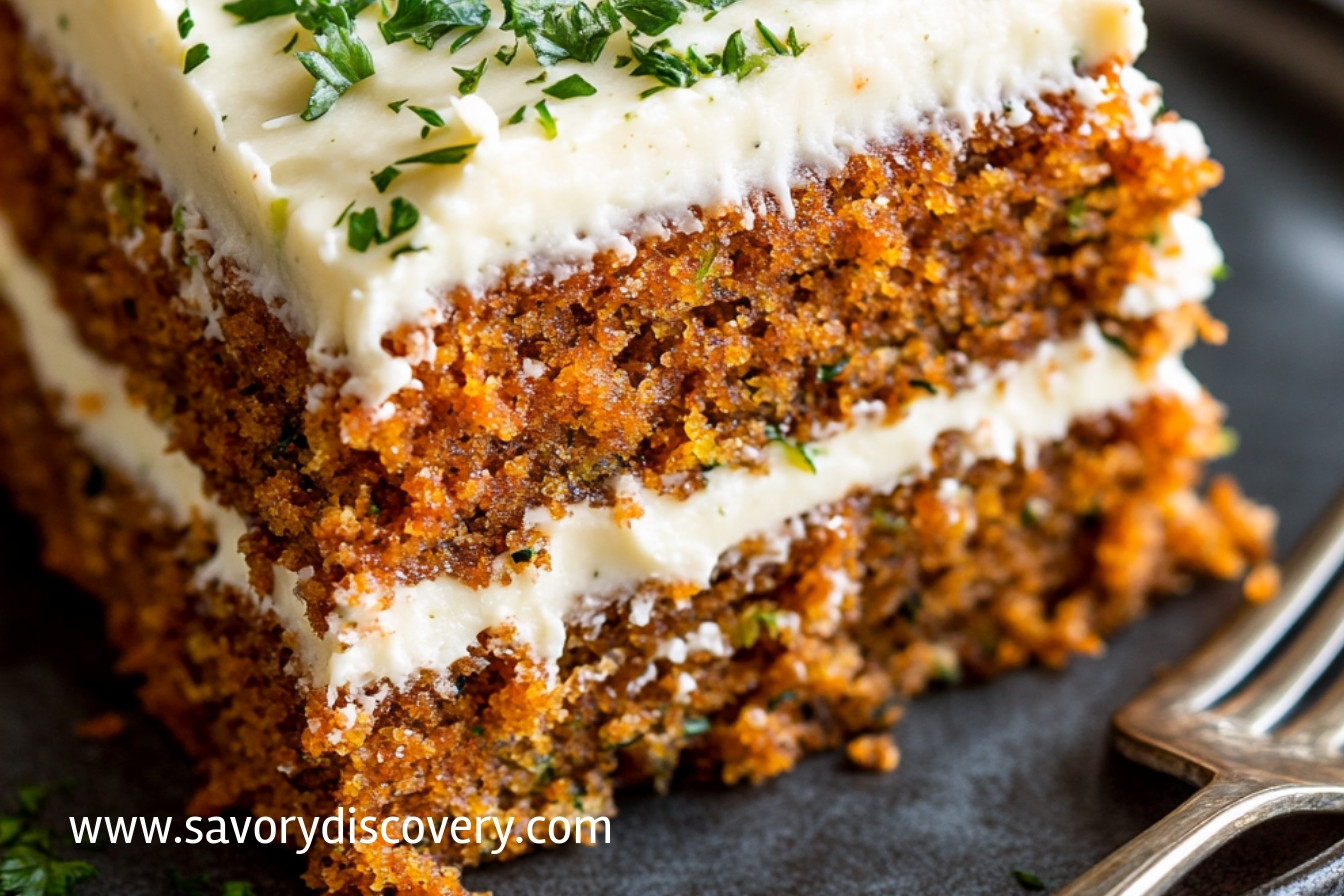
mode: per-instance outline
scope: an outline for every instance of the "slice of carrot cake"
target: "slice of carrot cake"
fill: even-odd
[[[1163,110],[1159,90],[1132,67],[1146,34],[1133,0],[504,0],[194,0],[0,0],[0,466],[16,501],[41,524],[47,562],[102,598],[124,670],[144,675],[143,699],[201,760],[197,812],[243,805],[259,816],[540,818],[611,813],[617,785],[691,772],[753,782],[787,770],[804,753],[887,728],[904,698],[940,682],[1084,653],[1193,571],[1233,576],[1263,557],[1270,523],[1224,484],[1207,503],[1195,495],[1204,461],[1221,451],[1220,412],[1179,360],[1194,339],[1222,336],[1203,306],[1222,263],[1197,202],[1220,176],[1196,127]],[[508,842],[316,844],[309,882],[339,892],[458,893],[461,868],[533,848]],[[889,766],[892,751],[865,739],[850,754]]]

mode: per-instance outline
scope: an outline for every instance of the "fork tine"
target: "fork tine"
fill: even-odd
[[[1243,610],[1220,635],[1211,641],[1161,687],[1162,693],[1178,700],[1183,707],[1197,712],[1208,709],[1223,699],[1249,676],[1275,648],[1310,607],[1344,560],[1344,490],[1340,490],[1284,565],[1284,576],[1280,597],[1269,604]]]
[[[1249,684],[1246,689],[1228,702],[1224,711],[1243,720],[1252,733],[1263,734],[1287,717],[1331,664],[1344,646],[1344,583],[1332,591],[1302,632],[1272,664]]]
[[[1344,746],[1344,677],[1329,687],[1301,717],[1291,722],[1281,733],[1286,740],[1295,741],[1337,750]]]

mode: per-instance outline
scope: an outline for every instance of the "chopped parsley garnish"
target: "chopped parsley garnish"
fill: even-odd
[[[547,140],[554,140],[558,134],[558,128],[555,120],[553,116],[550,112],[545,100],[542,100],[534,106],[537,112],[539,121]]]
[[[561,100],[595,95],[598,90],[580,75],[572,74],[542,91],[544,94]]]
[[[409,105],[408,108],[427,125],[433,128],[440,128],[445,126],[446,122],[437,111],[424,107],[413,105]]]
[[[505,14],[501,29],[516,33],[529,44],[539,62],[547,67],[567,58],[589,63],[596,62],[610,37],[620,29],[620,15],[608,0],[601,0],[592,8],[583,0],[570,4],[562,4],[552,0],[503,0]]]
[[[1222,262],[1212,273],[1212,279],[1216,282],[1223,282],[1229,279],[1232,273],[1230,267],[1226,262]]]
[[[429,50],[440,40],[458,30],[463,29],[451,45],[451,51],[455,52],[476,37],[488,24],[490,11],[484,0],[397,0],[395,13],[378,27],[389,44],[409,39]]]
[[[848,366],[851,360],[849,356],[844,356],[833,364],[824,364],[819,367],[817,373],[817,381],[821,383],[827,383],[836,380]]]
[[[523,564],[531,561],[535,556],[535,551],[531,548],[525,548],[510,553],[510,559],[516,564]]]
[[[695,276],[695,282],[697,285],[702,284],[711,272],[718,253],[719,247],[717,243],[710,245],[703,253],[698,264]]]
[[[298,10],[299,6],[298,0],[237,0],[224,5],[224,10],[239,18],[242,24],[248,24],[257,22],[267,18],[292,14]]]
[[[95,869],[84,861],[61,861],[52,854],[52,833],[39,825],[36,819],[48,791],[45,787],[29,786],[18,789],[19,812],[11,815],[0,815],[0,893],[4,896],[67,896],[76,884],[95,876]]]
[[[184,61],[183,73],[188,74],[193,71],[209,59],[209,47],[202,43],[194,45],[187,50]]]
[[[185,8],[179,16],[177,20],[177,27],[180,38],[185,40],[194,28],[194,22],[189,8]]]
[[[768,424],[765,431],[768,441],[779,445],[783,450],[787,461],[796,468],[813,474],[817,472],[815,463],[807,447],[803,443],[787,438],[778,427],[773,424]]]
[[[386,168],[372,175],[371,179],[379,193],[384,193],[390,185],[402,172],[394,166],[387,166]]]
[[[1017,869],[1013,869],[1011,873],[1017,883],[1025,889],[1033,891],[1043,891],[1047,889],[1045,884],[1038,875],[1027,871]]]
[[[1085,221],[1085,217],[1087,210],[1085,200],[1081,197],[1076,197],[1069,201],[1067,209],[1067,223],[1070,230],[1075,231],[1081,229]]]
[[[680,0],[613,0],[616,10],[642,34],[656,36],[679,22],[686,7]]]
[[[390,255],[390,259],[396,259],[403,255],[414,254],[427,251],[427,248],[413,245],[408,243],[392,251]]]
[[[476,143],[455,145],[397,160],[396,165],[420,164],[439,165],[447,165],[458,164],[464,161],[476,147]]]
[[[476,67],[468,68],[453,67],[453,71],[459,76],[459,94],[465,96],[473,93],[477,90],[486,68],[489,59],[482,59]]]
[[[356,34],[349,14],[344,6],[322,6],[321,13],[305,17],[304,12],[300,13],[300,24],[314,23],[316,27],[314,36],[319,50],[298,52],[296,56],[316,81],[307,107],[301,115],[304,121],[312,121],[327,113],[338,99],[356,83],[373,75],[375,71],[371,54],[366,44]]]
[[[401,110],[409,101],[409,99],[403,99],[386,104],[388,108],[395,113],[399,114]]]
[[[339,228],[354,208],[356,201],[352,200],[341,213],[332,226]]]
[[[512,63],[518,51],[519,43],[515,42],[511,47],[501,47],[494,55],[496,59],[506,66]]]
[[[380,228],[377,211],[371,208],[347,214],[348,228],[347,242],[350,248],[360,252],[366,252],[372,244],[383,245],[408,232],[415,227],[419,220],[419,211],[414,205],[397,196],[391,202],[388,226],[386,233]]]
[[[295,32],[290,38],[284,46],[281,51],[284,55],[290,53],[297,44],[299,39],[299,33]]]
[[[926,380],[920,379],[912,379],[909,384],[913,387],[926,391],[930,395],[937,395],[938,391],[935,386]]]
[[[527,108],[525,105],[519,107],[509,118],[506,123],[510,125],[515,125],[520,123],[525,119]]]
[[[695,737],[706,733],[711,729],[711,724],[708,718],[696,716],[697,717],[688,717],[683,720],[682,730],[684,737]]]
[[[1123,352],[1132,358],[1137,358],[1138,354],[1129,345],[1125,340],[1118,336],[1103,331],[1101,334],[1103,339],[1109,344]]]
[[[779,636],[779,625],[778,610],[764,605],[753,605],[741,617],[733,633],[733,643],[746,649],[750,649],[759,641],[763,634],[773,639]]]
[[[632,76],[652,76],[664,86],[682,88],[692,86],[699,78],[688,60],[672,51],[670,41],[662,39],[647,47],[642,47],[632,39],[631,48],[638,65],[631,73]]]

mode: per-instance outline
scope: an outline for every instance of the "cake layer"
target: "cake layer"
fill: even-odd
[[[885,496],[857,493],[734,546],[706,590],[690,596],[651,582],[637,599],[612,606],[604,625],[571,638],[551,680],[507,626],[488,632],[472,655],[441,675],[426,674],[367,708],[312,693],[291,660],[294,644],[272,611],[236,589],[203,583],[197,571],[215,549],[203,525],[184,525],[132,477],[85,454],[33,377],[17,322],[5,305],[0,310],[0,471],[21,507],[41,520],[47,561],[102,597],[125,670],[146,676],[145,700],[199,756],[206,781],[191,811],[206,812],[241,802],[266,815],[326,815],[338,805],[366,816],[533,817],[610,813],[615,785],[649,779],[664,783],[679,769],[735,780],[760,780],[788,769],[803,753],[891,723],[900,699],[929,685],[1099,649],[1098,636],[1133,618],[1153,591],[1179,586],[1182,571],[1206,570],[1229,576],[1263,553],[1266,522],[1222,486],[1209,507],[1189,490],[1220,441],[1216,407],[1165,396],[1150,398],[1117,414],[1075,424],[1063,441],[1042,445],[1033,468],[992,458],[964,468],[969,439],[953,433],[940,441],[927,473]],[[339,851],[321,844],[309,855],[311,883],[339,892],[459,893],[459,867],[515,854],[526,846],[489,844],[485,850],[359,844]],[[956,479],[957,495],[949,496],[941,483]]]
[[[1157,93],[1131,69],[1108,67],[1083,93],[1042,98],[1028,120],[983,119],[957,142],[928,131],[850,157],[842,173],[794,190],[797,219],[765,211],[748,231],[734,216],[706,219],[704,232],[644,240],[633,263],[607,256],[567,279],[500,284],[479,298],[459,290],[445,301],[451,317],[432,334],[403,333],[388,341],[393,351],[416,359],[420,391],[403,391],[380,416],[338,394],[344,375],[310,368],[302,341],[280,323],[190,210],[172,203],[151,172],[135,166],[136,147],[119,138],[12,28],[0,25],[0,127],[21,151],[0,158],[0,197],[24,247],[52,279],[86,346],[128,370],[128,388],[205,474],[206,490],[221,504],[259,522],[254,541],[270,563],[314,571],[312,616],[322,622],[336,609],[335,592],[363,587],[354,576],[414,583],[449,576],[477,588],[500,582],[499,557],[529,551],[547,563],[537,515],[577,505],[618,503],[617,484],[631,476],[659,495],[684,495],[706,487],[706,470],[767,467],[773,438],[817,442],[862,420],[879,403],[891,423],[931,390],[945,397],[971,385],[976,370],[1029,361],[1043,344],[1079,339],[1089,321],[1151,365],[1183,345],[1200,314],[1170,306],[1207,297],[1219,257],[1191,201],[1218,176],[1201,147],[1170,135],[1188,128],[1170,116],[1153,125]]]
[[[836,503],[855,491],[889,494],[898,484],[926,474],[938,439],[949,433],[965,433],[963,465],[988,458],[1033,467],[1041,444],[1062,439],[1075,420],[1108,415],[1156,393],[1193,403],[1200,400],[1200,388],[1174,355],[1145,370],[1130,353],[1109,343],[1089,324],[1079,339],[1041,346],[1028,361],[974,374],[972,384],[952,395],[930,395],[911,404],[900,421],[888,421],[878,405],[869,418],[806,448],[786,441],[768,446],[767,472],[725,468],[705,472],[705,487],[686,495],[664,496],[627,477],[617,488],[621,499],[613,506],[570,505],[559,514],[537,509],[527,519],[545,552],[499,557],[499,582],[479,589],[446,575],[388,589],[376,582],[364,592],[355,584],[337,594],[324,631],[315,630],[295,586],[313,572],[274,565],[262,576],[275,584],[258,601],[285,621],[314,685],[356,694],[381,685],[403,686],[425,670],[437,672],[468,656],[481,634],[508,623],[537,660],[551,665],[561,656],[569,630],[597,627],[611,603],[651,581],[692,594],[709,586],[725,552],[743,539],[766,533],[818,506]],[[64,397],[62,419],[100,462],[130,472],[184,525],[196,515],[214,527],[219,545],[215,558],[197,573],[203,582],[219,582],[250,593],[248,561],[239,543],[250,527],[240,515],[207,497],[200,473],[145,411],[132,405],[124,390],[124,372],[89,354],[59,311],[51,284],[23,256],[0,224],[0,281],[26,335],[28,355],[45,387]],[[959,493],[955,479],[946,481],[949,502]]]
[[[617,59],[639,51],[619,28],[592,64],[567,59],[544,69],[526,45],[506,64],[496,52],[518,46],[521,28],[506,32],[499,9],[479,6],[491,23],[464,48],[447,52],[461,30],[431,53],[412,40],[389,43],[379,31],[378,7],[356,15],[352,34],[364,43],[372,71],[315,121],[300,118],[314,81],[295,55],[314,51],[313,35],[287,14],[244,25],[220,3],[195,4],[183,26],[184,1],[8,0],[101,113],[138,147],[143,167],[166,183],[170,200],[203,213],[216,249],[239,264],[255,288],[306,339],[316,362],[338,359],[354,373],[345,388],[375,403],[414,383],[412,364],[384,349],[383,337],[403,326],[430,327],[444,316],[443,295],[454,287],[486,288],[511,266],[525,262],[527,276],[569,271],[605,251],[630,259],[641,235],[703,227],[694,211],[757,206],[794,214],[793,187],[840,171],[852,153],[918,130],[953,135],[991,112],[1020,126],[1041,95],[1101,90],[1083,73],[1109,61],[1130,62],[1142,48],[1145,32],[1137,0],[841,0],[804,4],[765,0],[682,11],[679,23],[657,34],[675,51],[722,52],[735,32],[761,67],[745,77],[685,75],[692,85],[645,94],[667,82],[640,73],[648,66],[617,67]],[[372,208],[384,222],[393,197],[418,209],[418,222],[402,241],[360,252],[348,246],[343,210]],[[460,165],[410,165],[383,193],[369,178],[401,159],[464,144],[475,148]],[[542,91],[576,75],[592,94],[566,100]],[[797,38],[787,52],[773,52],[757,21],[783,38],[792,29]],[[557,131],[550,140],[534,104],[549,101]],[[452,69],[468,70],[485,63],[472,93]],[[189,50],[208,47],[209,59],[182,74]],[[91,139],[82,148],[91,162],[98,148]],[[515,109],[531,119],[510,127]]]

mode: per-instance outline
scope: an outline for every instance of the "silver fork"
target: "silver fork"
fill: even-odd
[[[1191,799],[1061,891],[1056,896],[1148,896],[1165,892],[1193,867],[1237,835],[1271,818],[1299,812],[1344,812],[1344,678],[1318,695],[1311,694],[1344,647],[1344,580],[1322,598],[1344,559],[1344,492],[1340,492],[1286,563],[1280,597],[1265,605],[1247,608],[1197,653],[1126,706],[1114,717],[1119,750],[1134,760],[1203,787]],[[1311,618],[1292,631],[1309,612]]]

